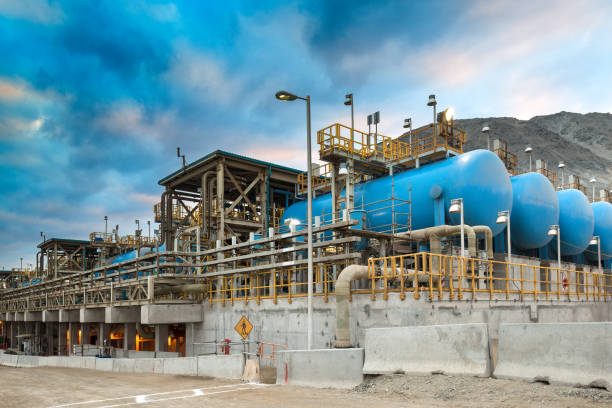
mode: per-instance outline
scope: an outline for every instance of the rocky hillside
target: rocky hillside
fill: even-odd
[[[527,146],[531,146],[533,150],[533,164],[537,158],[547,160],[549,169],[556,170],[560,160],[566,164],[565,175],[574,174],[580,176],[581,182],[590,187],[588,182],[592,176],[597,179],[596,188],[612,188],[612,115],[607,113],[597,113],[581,114],[566,112],[562,112],[552,115],[538,116],[526,121],[513,118],[480,118],[456,120],[456,126],[467,131],[466,151],[478,148],[487,148],[486,135],[481,133],[482,126],[488,125],[491,132],[491,139],[500,138],[508,142],[509,150],[517,155],[519,160],[519,168],[529,168],[529,157],[524,151]]]

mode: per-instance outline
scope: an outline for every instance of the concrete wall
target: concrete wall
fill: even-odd
[[[612,333],[612,322],[606,323],[568,323],[546,324],[501,324],[499,336],[499,353],[497,365],[494,373],[496,377],[525,379],[532,380],[537,377],[545,378],[553,382],[588,384],[598,381],[612,391]]]
[[[169,358],[161,359],[163,362],[163,374],[170,375],[177,375],[198,376],[198,365],[197,358],[193,357],[187,357],[185,358]]]
[[[352,388],[360,384],[363,380],[364,349],[358,348],[356,349],[331,349],[282,351],[277,353],[277,384],[295,385],[322,388]]]
[[[473,324],[420,326],[389,328],[375,328],[366,330],[365,347],[365,361],[363,369],[364,374],[389,374],[397,372],[403,372],[413,374],[428,374],[432,372],[442,372],[450,374],[466,374],[486,377],[490,375],[489,352],[489,339],[486,323]]]
[[[539,322],[548,323],[574,321],[593,322],[612,321],[612,303],[572,302],[552,300],[535,302],[527,298],[524,302],[498,300],[489,300],[486,296],[477,301],[429,301],[425,292],[417,301],[410,292],[402,301],[397,293],[390,293],[387,301],[379,294],[373,302],[368,295],[354,295],[350,304],[351,320],[351,338],[353,347],[364,347],[365,331],[370,328],[419,326],[445,324],[487,323],[492,343],[497,343],[499,323],[526,323]],[[307,311],[306,298],[294,298],[290,304],[284,299],[279,299],[276,305],[270,299],[262,300],[260,305],[253,301],[245,305],[243,301],[236,301],[233,306],[216,302],[211,306],[206,301],[203,305],[205,320],[193,325],[193,343],[220,341],[227,337],[233,341],[242,340],[233,328],[244,314],[254,326],[248,340],[285,344],[291,349],[307,349]],[[330,296],[326,304],[321,296],[313,298],[313,349],[333,348],[335,340],[335,296]],[[214,352],[213,345],[196,345],[187,347],[187,355],[196,355]]]
[[[197,368],[199,376],[203,376],[219,378],[236,379],[240,379],[243,371],[243,357],[240,353],[233,355],[221,355],[201,356],[197,358]]]

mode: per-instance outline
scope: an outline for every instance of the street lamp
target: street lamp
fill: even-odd
[[[412,144],[412,122],[411,118],[406,118],[404,121],[403,129],[409,129],[409,144]]]
[[[590,183],[592,184],[592,202],[595,202],[595,184],[597,180],[594,177],[590,179]]]
[[[481,129],[481,133],[486,134],[487,136],[487,150],[490,150],[490,130],[489,126],[485,126]]]
[[[105,234],[107,234],[108,224],[108,216],[104,216],[105,226]]]
[[[434,137],[435,135],[435,126],[437,122],[436,109],[437,102],[436,99],[435,94],[430,94],[429,97],[428,101],[427,106],[432,106],[433,108],[433,119]]]
[[[313,327],[313,319],[312,314],[313,276],[312,243],[313,239],[312,226],[312,168],[311,145],[311,126],[310,103],[310,96],[308,95],[304,98],[291,94],[285,91],[280,91],[275,94],[276,98],[282,101],[292,101],[298,99],[306,101],[307,119],[307,175],[308,179],[307,186],[308,191],[307,195],[308,219],[307,233],[308,239],[308,293],[307,342],[309,351],[312,347]]]
[[[136,234],[137,236],[139,235],[140,227],[140,222],[137,218],[135,221],[135,223],[137,226]]]
[[[451,200],[451,205],[449,209],[449,213],[460,213],[460,219],[461,251],[461,257],[465,257],[464,250],[464,219],[463,202],[462,198],[461,198]]]
[[[502,211],[498,212],[498,216],[496,222],[496,224],[506,224],[507,228],[508,253],[508,263],[511,263],[511,241],[510,218],[510,212],[507,210]]]
[[[354,149],[354,144],[353,146],[354,140],[354,107],[353,94],[351,93],[346,95],[345,96],[346,100],[344,101],[344,105],[346,106],[350,106],[351,108],[351,149]]]
[[[147,220],[148,230],[148,238],[150,242],[150,240],[151,236],[150,238],[151,231],[150,227],[151,223],[150,220]]]
[[[561,255],[560,226],[558,225],[551,225],[547,234],[549,236],[556,236],[557,238],[557,250],[558,264],[558,268],[560,271],[561,267]]]
[[[563,187],[564,183],[564,172],[565,164],[562,162],[561,161],[558,165],[558,168],[561,169],[561,187]]]
[[[529,171],[533,170],[532,169],[532,153],[533,149],[529,146],[527,146],[525,150],[525,154],[526,152],[529,156]]]
[[[590,242],[589,241],[589,245],[597,245],[598,261],[598,267],[599,273],[602,273],[601,266],[601,251],[600,240],[600,236],[593,236]]]

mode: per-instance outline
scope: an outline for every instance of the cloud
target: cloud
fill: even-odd
[[[16,1],[12,0],[0,0],[0,14],[13,18],[22,19],[38,23],[47,24],[49,25],[61,23],[64,19],[65,15],[58,2],[43,0],[20,0]]]
[[[200,51],[183,41],[178,41],[174,47],[174,53],[168,70],[163,76],[167,84],[177,86],[183,91],[194,98],[208,103],[217,102],[227,104],[239,100],[242,96],[243,85],[238,77],[231,76],[225,68],[221,59],[215,57],[211,54]]]

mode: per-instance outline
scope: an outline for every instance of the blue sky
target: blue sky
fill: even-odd
[[[435,93],[441,106],[454,105],[458,117],[514,116],[524,119],[563,110],[585,112],[611,112],[612,32],[609,25],[612,3],[607,1],[418,1],[196,2],[0,0],[0,232],[0,267],[18,266],[20,257],[33,264],[41,230],[48,236],[86,238],[89,232],[104,230],[104,214],[123,234],[134,231],[134,219],[152,219],[152,207],[162,193],[156,181],[179,167],[175,148],[180,145],[190,162],[218,148],[304,169],[305,110],[300,103],[281,103],[273,98],[279,88],[312,97],[313,130],[335,122],[350,123],[349,111],[342,104],[345,92],[355,93],[356,127],[364,129],[368,112],[381,110],[381,133],[391,136],[399,135],[404,117],[412,116],[416,126],[429,122],[428,94]]]

